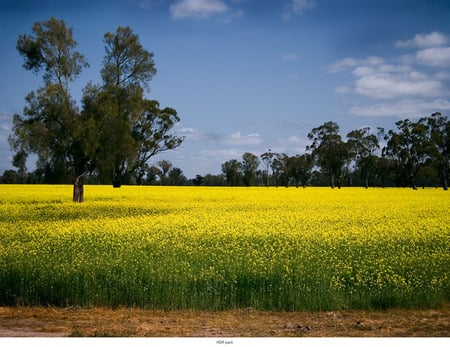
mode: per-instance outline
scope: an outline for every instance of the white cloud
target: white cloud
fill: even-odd
[[[351,57],[347,57],[340,60],[328,66],[327,69],[328,71],[333,73],[338,72],[345,70],[349,68],[362,67],[369,67],[379,65],[384,63],[385,61],[383,58],[375,56],[370,56],[365,59],[358,59]]]
[[[355,92],[371,98],[377,98],[388,99],[402,97],[411,97],[415,96],[426,97],[437,97],[442,95],[445,90],[445,86],[442,82],[431,78],[421,73],[414,71],[406,73],[379,73],[364,75],[357,80],[355,86]]]
[[[398,48],[412,48],[416,47],[420,48],[441,46],[445,45],[448,41],[447,36],[442,33],[438,32],[433,32],[426,34],[416,34],[413,39],[402,41],[397,41],[395,45]]]
[[[438,97],[443,95],[446,89],[443,83],[432,76],[414,70],[411,65],[404,64],[404,65],[387,64],[383,58],[377,57],[369,57],[365,59],[347,58],[340,60],[329,66],[328,70],[335,73],[352,67],[352,73],[356,78],[354,88],[342,87],[335,88],[337,93],[347,93],[351,91],[372,98],[380,98],[385,99],[403,97],[419,96]]]
[[[334,89],[336,93],[345,94],[347,99],[353,94],[354,98],[354,105],[350,110],[351,114],[363,116],[387,116],[410,117],[423,116],[438,111],[446,111],[450,110],[449,98],[450,94],[449,82],[450,78],[450,56],[449,37],[441,33],[435,32],[427,34],[417,34],[410,40],[396,42],[396,48],[413,48],[417,50],[407,55],[400,55],[386,59],[374,56],[363,59],[350,57],[339,60],[327,67],[328,72],[335,72],[350,71],[353,83],[342,85]],[[364,104],[364,99],[356,98],[357,95],[367,97]]]
[[[285,19],[289,19],[294,15],[302,15],[308,10],[310,10],[316,7],[316,2],[312,0],[291,0],[288,5],[284,8],[283,14],[283,18]]]
[[[385,103],[380,103],[363,106],[355,106],[351,108],[350,112],[355,115],[362,116],[396,116],[400,118],[403,117],[417,117],[429,115],[437,111],[443,111],[450,110],[450,101],[443,99],[435,99],[430,101],[426,100],[421,100],[409,99],[407,100],[402,100],[397,102]]]
[[[170,12],[172,17],[176,19],[181,19],[193,17],[196,18],[203,18],[208,17],[214,15],[227,13],[229,10],[229,8],[224,1],[220,0],[180,0],[170,6]]]
[[[224,160],[237,159],[241,157],[243,152],[239,150],[233,149],[207,149],[199,151],[199,154],[204,157],[217,159]]]
[[[238,146],[247,145],[256,145],[261,144],[263,140],[262,139],[260,135],[256,133],[252,133],[247,135],[241,135],[241,134],[240,130],[228,136],[224,139],[224,143],[230,145]]]
[[[360,64],[358,60],[354,58],[348,57],[339,60],[326,68],[330,72],[338,72],[344,70],[348,68],[354,67]]]
[[[444,33],[436,32],[430,32],[432,33],[420,34],[416,34],[413,39],[402,41],[397,41],[395,45],[398,48],[418,48],[419,50],[413,55],[409,54],[402,57],[403,62],[411,64],[416,63],[428,66],[437,67],[445,67],[450,66],[450,46],[447,45],[450,41],[450,37]]]
[[[450,47],[434,47],[418,51],[416,55],[416,59],[418,63],[429,66],[436,67],[450,67]]]

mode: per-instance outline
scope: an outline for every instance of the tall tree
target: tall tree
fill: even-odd
[[[144,91],[148,90],[148,84],[155,72],[153,54],[142,48],[138,38],[129,27],[119,27],[115,33],[107,33],[104,38],[106,54],[101,72],[103,84],[99,86],[89,84],[83,89],[82,109],[80,113],[70,93],[70,85],[87,65],[84,58],[76,49],[76,42],[72,36],[72,29],[66,27],[63,21],[52,18],[45,22],[35,24],[32,29],[34,35],[20,35],[17,44],[17,49],[25,60],[24,67],[36,73],[43,72],[43,86],[27,95],[23,116],[15,115],[13,133],[10,137],[10,145],[19,155],[33,153],[38,155],[37,170],[44,173],[45,182],[52,183],[66,182],[68,176],[74,179],[74,201],[83,202],[83,177],[89,173],[95,173],[103,182],[106,178],[118,185],[126,178],[135,176],[138,180],[147,169],[147,161],[157,153],[178,147],[184,139],[171,133],[173,126],[180,120],[175,110],[168,107],[161,109],[157,101],[144,99]]]
[[[396,161],[399,165],[402,171],[402,175],[406,178],[408,183],[413,189],[417,189],[415,179],[417,174],[428,158],[427,125],[422,122],[413,122],[406,118],[395,123],[397,126],[398,131],[390,130],[386,136],[387,143],[386,146],[383,150],[383,155]]]
[[[251,185],[254,185],[256,176],[256,172],[258,168],[259,164],[259,158],[255,155],[251,153],[247,152],[242,155],[241,169],[242,167],[243,179],[244,183],[247,187]]]
[[[137,171],[145,171],[145,165],[150,158],[163,151],[176,148],[181,144],[183,139],[171,133],[173,126],[180,120],[175,109],[167,107],[162,109],[157,101],[144,99],[144,91],[148,89],[149,83],[156,72],[153,60],[153,54],[142,47],[136,34],[128,27],[119,27],[115,33],[106,33],[104,37],[106,55],[104,59],[101,74],[103,82],[102,86],[91,86],[85,90],[85,108],[94,114],[96,120],[99,137],[97,141],[99,146],[95,156],[96,164],[105,177],[112,177],[113,185],[118,187],[126,180]]]
[[[48,21],[35,23],[32,28],[33,35],[20,35],[17,42],[17,49],[24,59],[23,67],[36,73],[43,72],[44,85],[35,92],[29,93],[25,99],[27,105],[24,109],[23,116],[15,115],[13,121],[13,133],[10,137],[10,143],[13,149],[19,152],[34,153],[38,155],[38,162],[57,175],[56,182],[62,182],[69,175],[75,178],[73,199],[77,202],[83,201],[82,186],[82,180],[89,161],[81,146],[83,134],[83,126],[80,120],[80,114],[70,94],[70,85],[80,74],[83,68],[88,66],[83,55],[76,51],[77,42],[73,39],[72,29],[67,27],[65,23],[52,17]]]
[[[343,168],[349,161],[351,157],[351,152],[348,144],[344,142],[339,134],[339,126],[337,123],[329,121],[318,127],[313,129],[308,135],[308,139],[312,140],[312,144],[306,148],[310,151],[316,164],[320,167],[323,173],[331,178],[331,187],[334,188],[336,183],[339,189],[341,185],[341,179]]]
[[[370,127],[364,127],[364,128],[352,131],[347,134],[347,137],[350,148],[353,153],[355,157],[356,164],[359,168],[364,178],[364,183],[366,190],[369,186],[369,175],[373,172],[376,162],[376,158],[374,154],[379,147],[378,137],[374,134],[370,134]]]

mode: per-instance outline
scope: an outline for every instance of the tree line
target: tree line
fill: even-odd
[[[282,153],[275,153],[270,150],[258,156],[251,153],[244,153],[242,160],[232,159],[222,164],[222,172],[227,183],[232,186],[241,185],[248,186],[252,185],[297,186],[315,185],[319,186],[328,185],[339,188],[343,185],[368,187],[373,186],[385,187],[389,186],[418,188],[416,186],[442,186],[444,190],[448,190],[448,179],[450,172],[450,121],[440,113],[434,113],[430,116],[421,118],[417,122],[408,119],[396,121],[397,129],[386,132],[383,128],[378,128],[375,133],[368,127],[350,131],[344,140],[339,132],[339,125],[335,122],[329,121],[311,130],[308,135],[311,144],[306,147],[305,153],[292,156]],[[383,141],[384,147],[380,148]]]
[[[372,129],[368,127],[350,131],[344,140],[339,133],[339,124],[329,121],[311,130],[308,135],[311,144],[306,147],[305,153],[290,156],[285,153],[276,153],[269,150],[259,155],[248,152],[244,153],[240,159],[231,159],[221,164],[221,174],[196,175],[193,179],[187,179],[182,170],[167,160],[158,161],[155,165],[145,165],[128,180],[127,184],[155,185],[237,186],[282,186],[289,187],[324,186],[339,187],[343,186],[382,187],[411,187],[415,189],[419,186],[443,187],[447,191],[450,166],[450,154],[449,147],[450,121],[440,113],[434,113],[430,116],[421,118],[415,122],[408,119],[396,121],[397,130],[386,131],[382,128]],[[4,175],[3,179],[11,183],[21,175],[14,172],[9,178]],[[99,178],[92,174],[86,177],[89,183],[99,183]]]

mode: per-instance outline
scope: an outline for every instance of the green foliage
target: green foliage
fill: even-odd
[[[83,56],[76,49],[77,44],[72,35],[72,29],[68,28],[65,23],[52,17],[48,21],[35,23],[32,30],[34,35],[20,35],[17,44],[17,49],[24,58],[24,67],[36,73],[43,71],[44,86],[27,95],[23,116],[15,115],[13,133],[10,139],[11,147],[19,153],[36,153],[38,157],[38,169],[45,173],[47,182],[57,183],[75,180],[80,183],[87,172],[96,173],[102,182],[115,181],[118,185],[132,176],[137,177],[139,171],[143,171],[148,160],[157,153],[178,147],[184,139],[171,133],[172,128],[180,119],[175,110],[168,107],[161,109],[157,101],[144,99],[144,94],[156,70],[154,66],[153,54],[142,47],[138,36],[128,27],[118,27],[115,33],[105,33],[104,40],[106,53],[101,71],[103,82],[101,86],[87,85],[84,89],[82,104],[83,108],[80,112],[71,98],[69,85],[79,76],[83,68],[88,66]]]
[[[331,177],[331,187],[334,188],[336,182],[339,188],[341,184],[341,178],[344,166],[351,161],[351,152],[350,145],[342,140],[341,136],[339,134],[339,125],[334,122],[327,122],[319,127],[315,128],[308,134],[308,138],[314,142],[306,149],[310,151],[316,163],[321,169],[324,174]]]

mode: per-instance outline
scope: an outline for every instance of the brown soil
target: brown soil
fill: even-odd
[[[440,309],[414,310],[357,311],[313,312],[273,312],[257,311],[252,309],[217,312],[193,311],[164,311],[123,308],[116,309],[100,308],[83,309],[79,308],[5,307],[0,307],[0,337],[48,337],[81,336],[172,337],[336,337],[450,337],[450,302]]]

